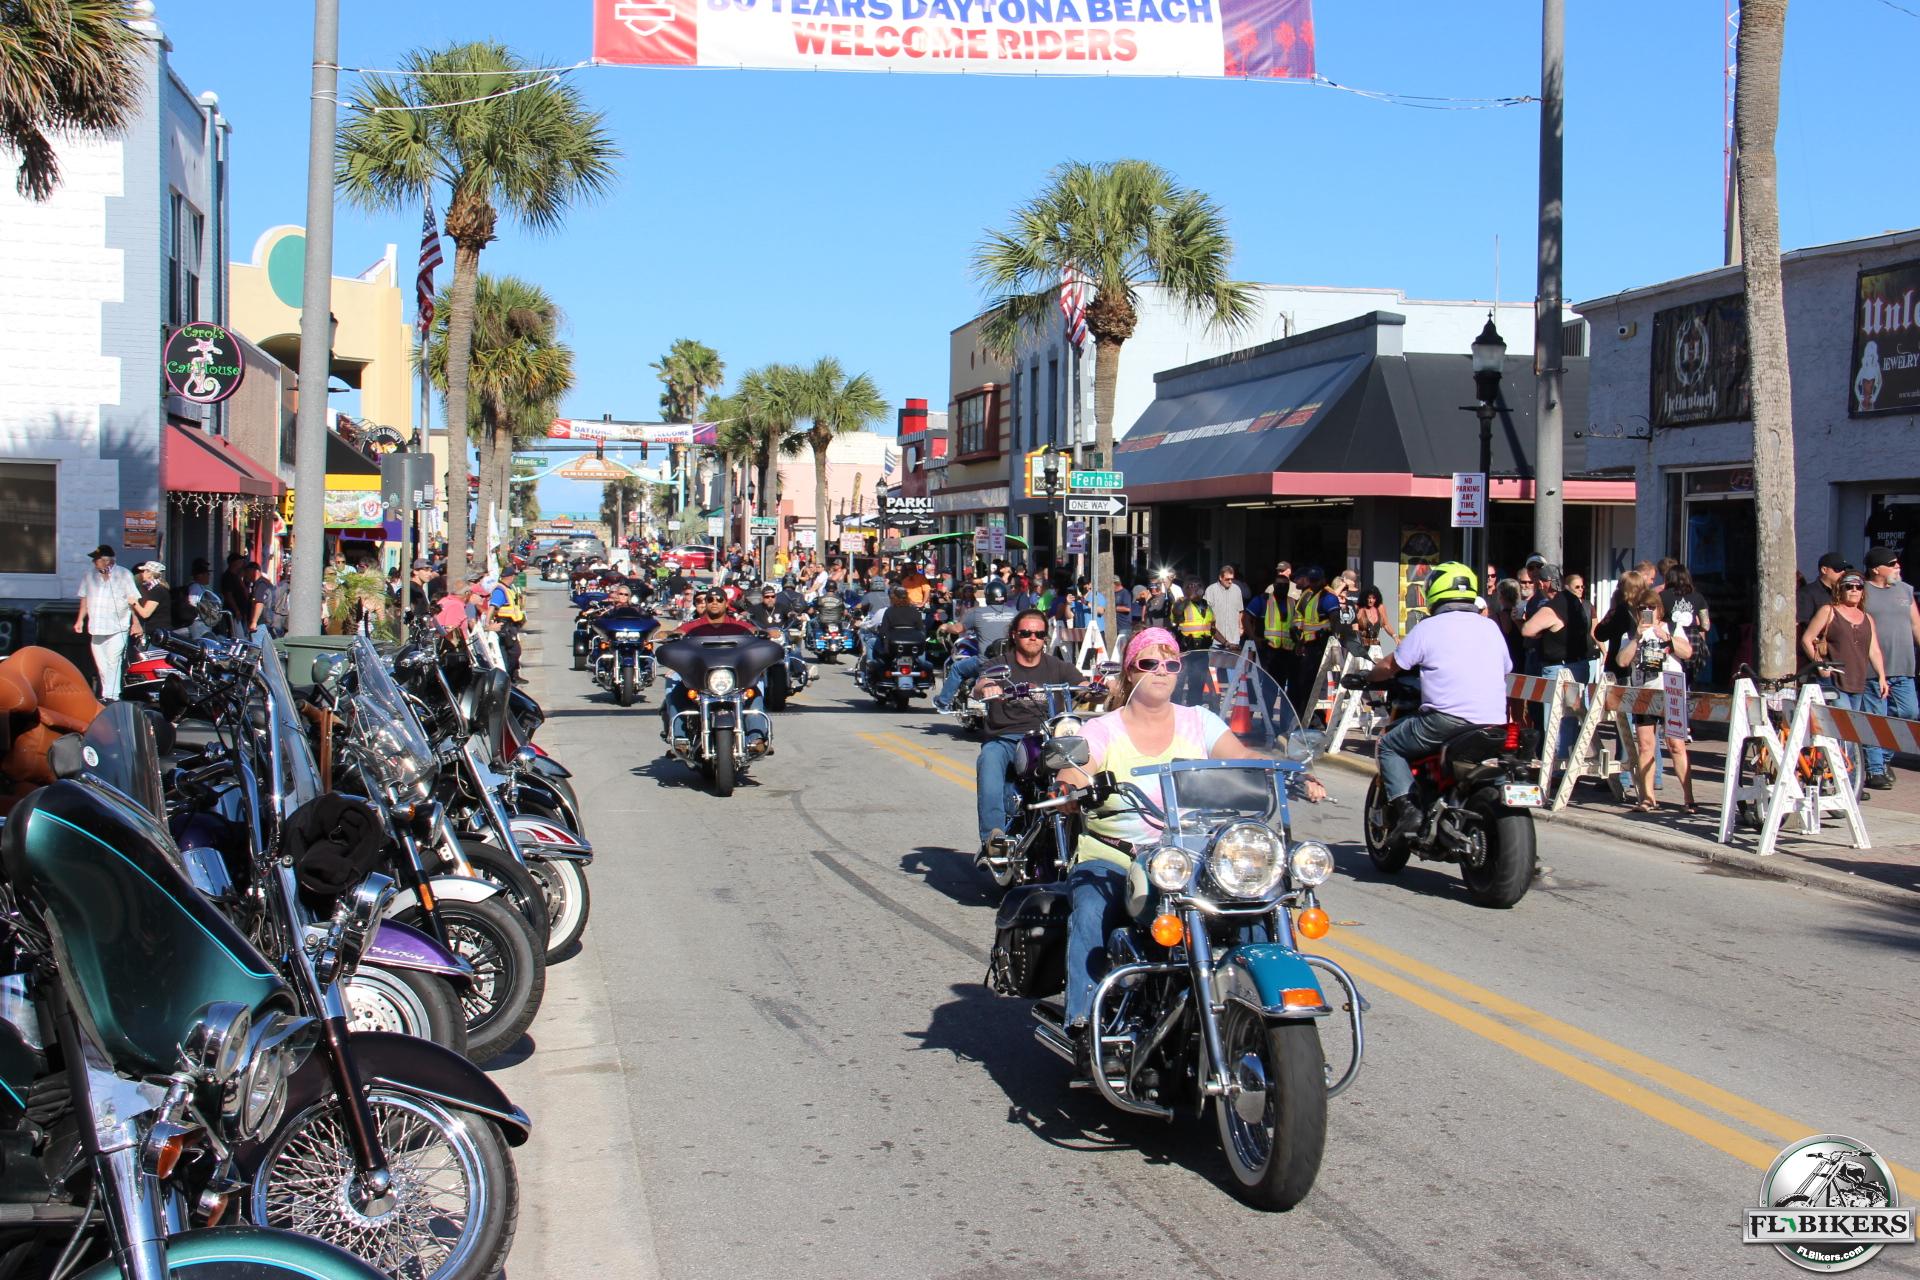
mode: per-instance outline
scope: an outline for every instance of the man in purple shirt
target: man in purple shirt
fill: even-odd
[[[1420,714],[1400,719],[1382,737],[1378,754],[1380,775],[1389,799],[1390,839],[1403,840],[1417,828],[1420,814],[1408,794],[1413,786],[1412,761],[1430,755],[1466,727],[1506,723],[1506,676],[1511,670],[1511,659],[1498,625],[1477,609],[1478,582],[1464,564],[1447,563],[1437,566],[1427,578],[1426,601],[1431,610],[1367,676],[1371,682],[1382,683],[1406,671],[1419,673],[1422,701]]]

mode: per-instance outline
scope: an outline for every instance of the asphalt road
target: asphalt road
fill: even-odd
[[[539,740],[576,773],[594,845],[594,915],[581,953],[554,968],[529,1057],[498,1075],[538,1128],[518,1157],[525,1201],[509,1275],[706,1278],[1209,1276],[1797,1275],[1772,1249],[1739,1243],[1739,1217],[1781,1147],[1821,1131],[1860,1138],[1895,1163],[1907,1203],[1920,1196],[1919,921],[1894,910],[1721,870],[1677,854],[1543,825],[1543,877],[1510,913],[1472,907],[1451,868],[1416,865],[1394,880],[1374,876],[1357,841],[1361,777],[1330,771],[1331,802],[1295,811],[1297,831],[1335,845],[1341,869],[1322,897],[1337,926],[1323,948],[1347,966],[1372,1000],[1364,1073],[1331,1107],[1325,1161],[1314,1193],[1290,1214],[1258,1214],[1232,1198],[1214,1126],[1124,1117],[1067,1084],[1067,1068],[1032,1040],[1026,1006],[982,987],[993,912],[973,872],[972,746],[923,706],[903,715],[878,710],[833,666],[775,722],[776,751],[729,800],[712,797],[691,770],[661,759],[655,698],[623,710],[566,665],[569,615],[557,593],[541,593],[529,643],[534,687],[550,714]],[[1920,1274],[1920,1248],[1886,1251],[1865,1274]]]

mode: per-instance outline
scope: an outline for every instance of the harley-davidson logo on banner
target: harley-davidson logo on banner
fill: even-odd
[[[1311,78],[1314,74],[1314,36],[1310,0],[594,0],[594,60],[613,64],[945,73],[1022,72],[1057,75]]]
[[[1852,364],[1849,374],[1849,415],[1858,417],[1893,413],[1920,414],[1920,261],[1860,272],[1857,283]]]
[[[1657,428],[1742,420],[1750,416],[1748,377],[1748,346],[1744,296],[1738,294],[1658,311],[1653,318],[1652,347],[1651,424]]]

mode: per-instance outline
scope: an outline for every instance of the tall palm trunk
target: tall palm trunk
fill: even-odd
[[[476,496],[476,517],[473,548],[477,554],[474,558],[483,563],[488,562],[488,522],[499,501],[495,446],[498,426],[498,410],[489,398],[482,396],[480,432],[477,441],[478,488]]]
[[[810,441],[813,449],[815,466],[815,529],[816,549],[824,549],[828,541],[829,522],[828,511],[828,452],[833,436],[816,431],[811,434]]]
[[[1759,658],[1762,677],[1785,678],[1794,670],[1796,528],[1795,523],[1796,485],[1790,378],[1780,261],[1775,145],[1779,113],[1779,87],[1787,0],[1746,0],[1742,7],[1737,49],[1736,132],[1741,244],[1745,278],[1759,566]]]
[[[493,505],[501,536],[504,541],[511,542],[510,521],[514,443],[511,424],[501,419],[495,422],[491,435],[491,447],[493,474]]]
[[[1114,437],[1113,422],[1119,358],[1123,340],[1109,337],[1096,338],[1095,403],[1096,447],[1100,466],[1112,468],[1114,459]],[[1106,596],[1106,604],[1101,614],[1101,629],[1107,647],[1110,653],[1117,643],[1117,613],[1112,584],[1114,579],[1111,536],[1102,543],[1100,521],[1089,521],[1091,546],[1092,590]]]
[[[468,386],[480,244],[456,241],[455,270],[451,289],[448,328],[446,417],[448,440],[446,484],[447,513],[448,579],[465,571],[468,554],[467,502],[469,469],[467,456]]]
[[[720,539],[722,546],[732,538],[733,520],[733,478],[734,462],[732,458],[723,456],[720,460],[720,483],[718,507],[725,531]]]

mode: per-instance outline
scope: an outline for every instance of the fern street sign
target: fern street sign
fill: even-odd
[[[1117,471],[1102,471],[1081,470],[1073,472],[1070,478],[1070,486],[1074,491],[1091,490],[1117,490],[1124,487],[1124,473]]]

